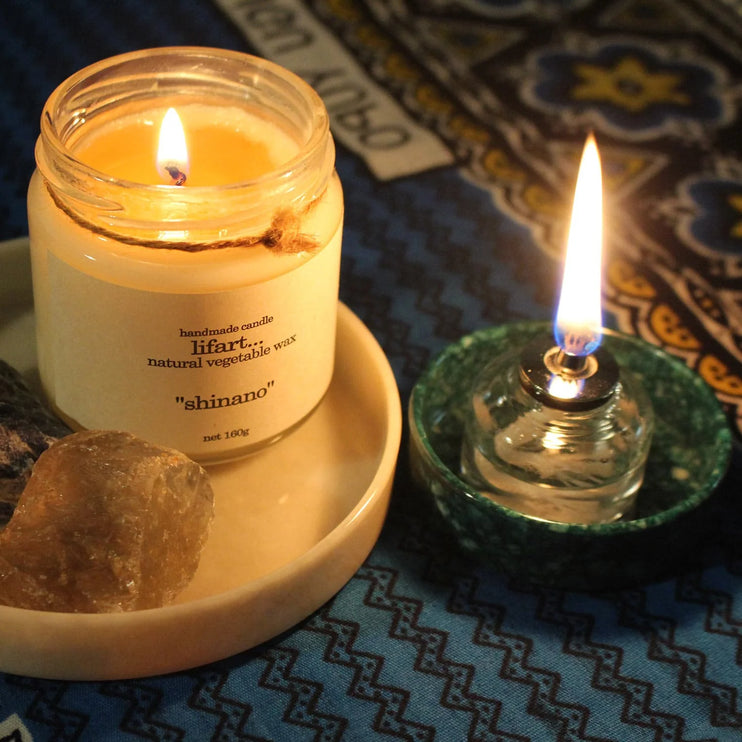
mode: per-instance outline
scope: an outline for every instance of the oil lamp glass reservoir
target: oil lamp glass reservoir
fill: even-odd
[[[596,372],[582,385],[567,372],[553,374],[542,359],[549,353],[550,338],[545,337],[522,348],[516,348],[492,361],[480,374],[474,386],[465,427],[461,460],[461,476],[484,494],[499,503],[530,516],[551,521],[574,523],[603,523],[630,516],[643,477],[653,426],[651,403],[638,379],[624,369],[619,369],[608,353],[597,352]],[[540,382],[548,379],[548,386]],[[580,386],[582,391],[572,394]]]
[[[610,522],[630,516],[643,478],[653,430],[653,413],[649,399],[639,380],[618,365],[602,343],[602,322],[600,302],[600,257],[602,237],[602,207],[600,162],[597,147],[591,135],[586,143],[577,183],[561,294],[554,326],[554,338],[543,337],[495,358],[481,371],[474,384],[466,416],[461,455],[461,476],[485,495],[499,503],[530,516],[549,521],[586,524]]]

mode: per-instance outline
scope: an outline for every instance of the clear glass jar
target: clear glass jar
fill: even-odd
[[[192,47],[143,50],[101,61],[73,75],[52,93],[43,111],[28,204],[40,377],[52,407],[74,428],[121,429],[178,449],[204,463],[236,458],[278,439],[312,412],[328,389],[333,369],[343,209],[342,191],[334,166],[334,145],[324,104],[314,91],[294,74],[268,61],[232,51]],[[162,181],[156,167],[156,129],[168,108],[175,108],[182,117],[192,162],[185,186]]]

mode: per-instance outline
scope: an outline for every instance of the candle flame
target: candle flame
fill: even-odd
[[[188,155],[185,134],[180,118],[174,108],[169,108],[161,122],[157,156],[157,168],[162,178],[170,184],[184,185],[188,172]]]
[[[602,335],[601,284],[602,222],[602,182],[600,156],[594,136],[590,133],[585,144],[577,179],[562,285],[554,328],[555,339],[560,348],[571,355],[586,356],[594,352],[600,344]]]

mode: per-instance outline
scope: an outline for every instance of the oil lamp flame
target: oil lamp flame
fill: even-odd
[[[582,357],[590,355],[599,347],[602,335],[601,286],[602,218],[602,182],[600,158],[594,136],[590,133],[584,147],[576,185],[561,292],[554,327],[554,335],[558,346],[567,354]]]
[[[566,401],[578,398],[584,385],[584,379],[569,378],[563,375],[555,374],[550,378],[547,389],[549,394],[556,399]]]
[[[157,156],[157,168],[162,178],[170,184],[184,185],[188,172],[188,154],[184,130],[180,118],[174,108],[169,108],[162,121],[160,129]]]

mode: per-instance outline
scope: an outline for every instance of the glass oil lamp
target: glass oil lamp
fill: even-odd
[[[642,482],[653,429],[652,405],[640,382],[602,346],[601,286],[602,184],[600,158],[594,137],[590,134],[585,145],[577,181],[561,292],[554,324],[554,337],[543,336],[491,360],[476,378],[466,414],[461,456],[461,476],[484,495],[514,510],[541,520],[569,523],[604,523],[630,517]]]

